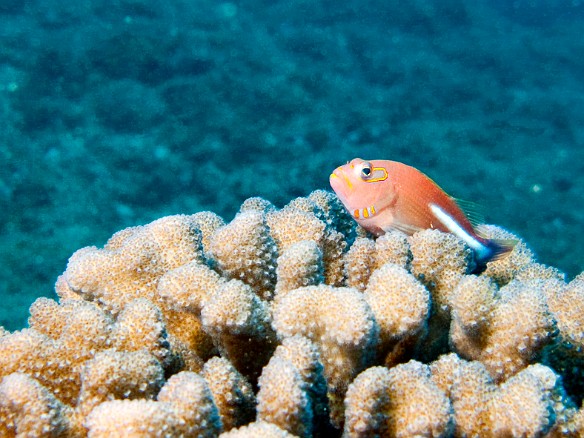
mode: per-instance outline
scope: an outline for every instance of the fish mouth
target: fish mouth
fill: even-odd
[[[353,186],[351,182],[345,173],[342,168],[337,168],[332,173],[329,178],[330,185],[337,194],[341,194],[345,196],[353,190]]]

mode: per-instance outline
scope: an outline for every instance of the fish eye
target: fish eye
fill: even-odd
[[[367,179],[371,177],[372,173],[372,169],[371,164],[366,162],[367,163],[363,163],[363,166],[361,170],[361,176],[363,179]]]

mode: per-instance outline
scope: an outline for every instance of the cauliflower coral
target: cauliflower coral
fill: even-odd
[[[481,274],[472,273],[472,251],[454,236],[430,229],[408,236],[396,231],[375,239],[357,226],[332,193],[318,190],[279,209],[261,198],[249,198],[229,223],[210,212],[172,216],[115,233],[102,248],[86,247],[74,253],[55,287],[59,300],[40,298],[31,305],[28,328],[12,333],[0,327],[0,437],[194,436],[223,437],[400,436],[584,436],[584,408],[579,408],[584,392],[584,273],[569,282],[556,269],[538,264],[531,250],[521,239],[507,259],[491,262]],[[482,231],[491,238],[518,238],[491,224]]]

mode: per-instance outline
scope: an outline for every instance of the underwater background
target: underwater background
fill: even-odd
[[[1,0],[0,15],[0,324],[11,330],[25,327],[29,304],[38,296],[54,297],[53,284],[75,250],[88,245],[102,246],[115,231],[171,214],[211,210],[230,221],[244,199],[259,195],[279,205],[328,185],[329,173],[337,166],[355,157],[398,160],[421,169],[453,196],[480,204],[488,223],[498,224],[521,236],[537,254],[539,261],[559,268],[571,278],[584,268],[584,3],[553,0],[344,1],[264,0],[223,2],[207,0],[162,2],[133,0]]]

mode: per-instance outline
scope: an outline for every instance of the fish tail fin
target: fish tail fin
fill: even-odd
[[[513,250],[519,241],[515,239],[487,239],[484,243],[485,249],[476,255],[475,261],[478,266],[484,268],[488,262],[501,260],[508,256]]]
[[[487,246],[492,250],[492,254],[489,261],[495,261],[503,259],[509,255],[513,250],[519,241],[515,239],[489,239]]]

